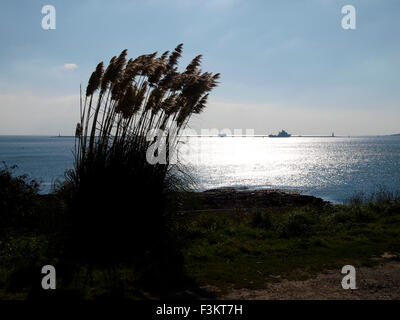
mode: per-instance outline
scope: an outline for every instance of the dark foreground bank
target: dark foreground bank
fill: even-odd
[[[172,282],[152,283],[146,275],[163,274],[162,267],[151,260],[132,263],[103,265],[72,264],[61,250],[69,236],[66,227],[65,212],[67,200],[65,191],[48,195],[37,194],[38,186],[33,182],[9,177],[3,177],[0,192],[1,201],[0,268],[0,299],[11,299],[65,298],[74,299],[132,299],[167,298],[186,299],[211,298],[296,298],[323,298],[311,294],[312,288],[321,285],[329,291],[331,286],[335,286],[333,298],[352,298],[341,291],[335,275],[333,279],[314,283],[322,271],[331,270],[339,272],[342,266],[350,264],[370,275],[366,270],[373,270],[383,263],[398,260],[400,251],[400,200],[388,194],[368,199],[355,198],[348,205],[334,205],[317,198],[287,191],[273,190],[247,190],[225,189],[171,194],[167,197],[169,212],[167,228],[179,257],[170,255],[171,263],[177,263],[172,259],[181,259],[182,267],[181,273],[171,276]],[[372,286],[364,286],[368,291],[375,290],[383,293],[375,298],[394,298],[398,292],[394,284],[399,278],[391,275],[398,271],[397,265],[389,264],[382,281],[372,279]],[[57,289],[51,292],[43,292],[40,286],[42,276],[40,272],[42,266],[51,264],[57,269]],[[303,283],[304,294],[299,296],[299,281],[312,281]],[[138,208],[133,209],[126,214],[134,214]],[[143,215],[146,209],[141,207]]]

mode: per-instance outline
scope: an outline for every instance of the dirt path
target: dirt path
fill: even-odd
[[[366,267],[356,268],[356,274],[357,290],[344,290],[341,285],[343,275],[339,272],[342,270],[330,270],[314,278],[303,281],[295,281],[283,280],[279,282],[267,284],[265,289],[261,290],[250,290],[248,289],[234,290],[230,293],[221,297],[222,299],[257,300],[284,300],[288,299],[309,300],[316,300],[349,299],[354,300],[365,299],[369,300],[400,299],[400,262],[396,261],[383,263],[371,268]]]

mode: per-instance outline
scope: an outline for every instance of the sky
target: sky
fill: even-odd
[[[106,61],[126,48],[130,57],[173,49],[178,43],[184,43],[182,67],[198,54],[203,54],[203,70],[222,74],[220,86],[214,90],[204,113],[194,118],[190,125],[194,129],[254,129],[257,134],[269,134],[284,129],[294,134],[370,135],[400,133],[400,1],[396,0],[193,0],[87,0],[79,1],[45,0],[1,0],[0,5],[0,134],[73,135],[79,112],[79,85],[85,87],[88,79],[98,62]],[[356,30],[343,30],[341,22],[344,15],[341,11],[344,5],[353,5],[356,10]],[[42,29],[42,8],[47,4],[56,8],[56,30]]]

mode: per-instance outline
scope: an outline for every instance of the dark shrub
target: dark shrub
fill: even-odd
[[[400,214],[400,202],[398,201],[394,201],[396,202],[391,203],[383,208],[383,209],[380,213],[385,216],[394,216]]]
[[[14,166],[9,168],[4,163],[4,167],[0,169],[0,236],[7,232],[8,230],[19,231],[35,222],[33,218],[34,217],[37,199],[37,195],[39,188],[39,184],[34,180],[30,180],[27,175],[13,176],[11,171],[16,167]]]
[[[364,206],[355,206],[357,207],[352,207],[350,213],[354,218],[355,223],[356,222],[363,223],[370,222],[376,219],[376,217],[373,211],[372,210],[368,210],[368,208]]]
[[[265,229],[267,230],[271,228],[272,226],[272,224],[270,216],[267,212],[263,212],[257,211],[253,214],[251,221],[251,224],[253,227]]]
[[[342,223],[351,222],[352,220],[352,216],[346,210],[342,209],[343,210],[339,210],[333,214],[333,222],[336,223]]]
[[[281,225],[278,230],[281,235],[288,238],[295,237],[301,237],[306,235],[310,233],[312,228],[313,223],[311,219],[303,214],[296,213],[289,215],[288,220]]]

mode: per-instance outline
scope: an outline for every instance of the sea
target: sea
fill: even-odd
[[[229,187],[251,189],[276,189],[293,190],[319,197],[334,203],[344,203],[353,196],[361,193],[368,194],[383,189],[394,192],[400,191],[400,136],[370,136],[368,137],[300,137],[280,138],[258,137],[186,137],[182,139],[178,160],[194,178],[197,190],[202,191],[210,189]],[[38,180],[41,184],[41,193],[49,193],[57,183],[62,182],[66,170],[73,168],[74,137],[30,136],[0,136],[0,165],[17,166],[13,171],[15,175],[28,174],[30,178]]]

